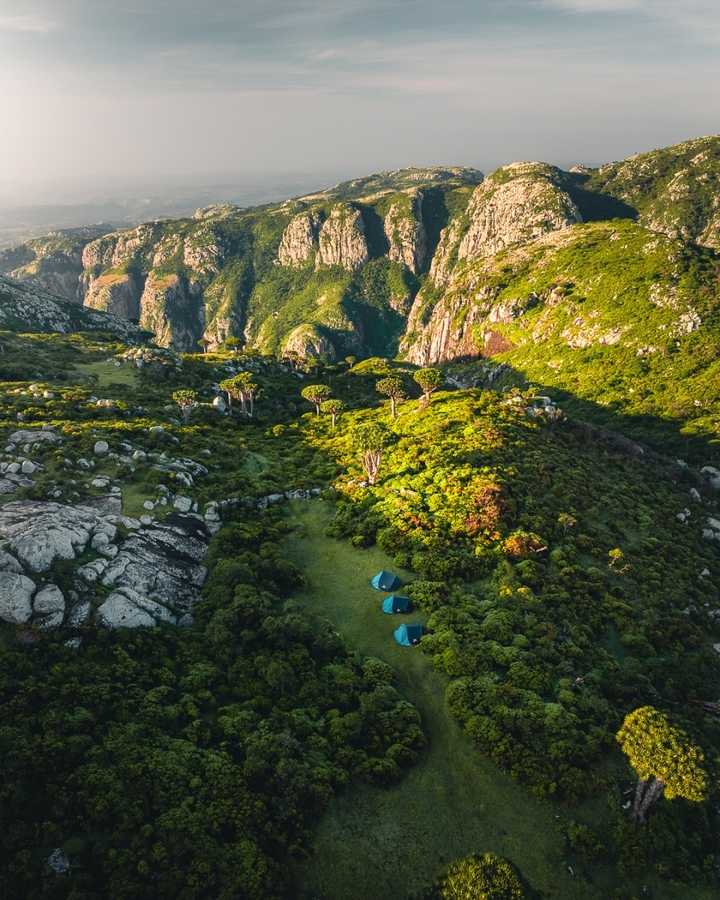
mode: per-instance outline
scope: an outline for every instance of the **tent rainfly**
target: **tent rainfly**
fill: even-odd
[[[422,625],[417,624],[400,625],[394,632],[394,637],[397,643],[402,646],[413,646],[418,644],[423,632]]]
[[[400,579],[392,573],[385,570],[381,570],[371,579],[370,584],[375,590],[388,592],[397,589],[400,585]]]
[[[410,612],[411,606],[410,598],[395,594],[391,594],[382,601],[382,611],[387,614],[402,613]]]

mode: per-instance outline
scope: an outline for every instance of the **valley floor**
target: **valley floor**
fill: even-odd
[[[391,631],[403,621],[417,621],[419,616],[384,616],[379,609],[383,595],[369,588],[369,578],[381,568],[399,571],[378,547],[360,550],[324,535],[332,513],[330,506],[320,502],[291,504],[290,516],[296,530],[287,542],[286,555],[304,571],[308,587],[297,597],[309,610],[332,621],[352,650],[382,659],[396,669],[399,691],[420,709],[430,748],[398,785],[389,788],[359,787],[337,797],[318,825],[312,858],[296,868],[297,895],[332,900],[375,900],[411,897],[428,885],[448,861],[474,852],[492,850],[512,860],[534,888],[548,898],[607,898],[621,883],[610,867],[592,869],[567,855],[559,827],[569,809],[532,799],[528,792],[481,755],[448,714],[444,700],[444,681],[420,650],[403,648],[394,643]],[[710,900],[710,892],[649,882],[653,898]]]

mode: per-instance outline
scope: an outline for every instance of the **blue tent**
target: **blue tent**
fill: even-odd
[[[422,625],[417,624],[400,625],[394,632],[394,637],[397,643],[403,646],[412,646],[417,644],[422,636],[423,632]]]
[[[371,579],[370,583],[373,588],[380,591],[392,591],[398,588],[401,583],[399,578],[392,573],[385,570],[382,570]]]
[[[406,613],[410,611],[411,605],[411,600],[407,597],[395,594],[392,594],[385,598],[382,604],[382,611],[387,614],[400,613]]]

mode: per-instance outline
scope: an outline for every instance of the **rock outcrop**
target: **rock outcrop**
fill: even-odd
[[[277,261],[281,265],[293,267],[300,267],[313,260],[317,251],[322,218],[318,212],[304,212],[294,217],[285,228],[278,251]]]
[[[496,172],[475,190],[467,210],[469,226],[458,248],[458,259],[473,259],[493,255],[510,246],[531,241],[548,232],[566,228],[581,221],[579,210],[567,192],[558,186],[556,178],[562,173],[546,165],[535,163],[515,163]]]
[[[419,274],[425,265],[427,253],[427,237],[422,215],[422,204],[423,196],[421,191],[414,191],[392,204],[384,219],[384,229],[389,247],[388,254],[389,258],[403,264],[414,274]]]
[[[0,620],[19,625],[30,623],[43,629],[86,624],[94,619],[107,627],[151,626],[159,622],[173,623],[191,611],[207,574],[202,562],[207,549],[209,531],[198,515],[172,513],[159,522],[150,519],[144,528],[140,522],[115,513],[108,513],[94,505],[70,505],[48,501],[26,501],[11,501],[0,508]],[[72,603],[49,577],[59,562],[72,563],[82,556],[86,561],[76,566]],[[117,525],[122,525],[129,534],[124,538]],[[98,595],[99,585],[106,591]]]
[[[316,268],[323,266],[337,266],[352,271],[362,267],[369,259],[369,252],[365,232],[365,226],[361,211],[350,204],[339,204],[333,207],[329,216],[322,225],[319,234],[319,245],[316,260]]]
[[[295,355],[301,358],[325,358],[329,360],[336,360],[337,352],[332,342],[313,325],[303,324],[295,328],[288,336],[281,351],[285,355]]]

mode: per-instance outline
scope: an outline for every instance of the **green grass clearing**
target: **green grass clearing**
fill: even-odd
[[[102,360],[97,362],[78,364],[73,368],[81,377],[92,378],[95,385],[102,389],[110,389],[114,385],[133,388],[138,386],[138,374],[137,369],[127,364],[116,367],[113,362]]]
[[[534,888],[550,898],[608,898],[614,889],[632,890],[627,879],[620,883],[610,868],[587,866],[568,856],[559,829],[559,819],[578,817],[578,811],[534,799],[527,791],[480,754],[445,709],[444,694],[446,680],[431,668],[429,660],[417,649],[398,647],[391,634],[401,622],[421,620],[419,616],[384,615],[379,608],[385,594],[374,591],[367,582],[379,569],[386,568],[406,576],[377,548],[360,550],[324,535],[333,509],[321,502],[290,504],[290,518],[296,529],[287,541],[286,555],[305,572],[308,587],[296,597],[312,612],[330,620],[353,650],[385,660],[397,671],[399,690],[420,709],[430,748],[399,784],[389,788],[355,787],[336,799],[318,825],[312,858],[298,865],[295,874],[299,895],[330,900],[373,900],[383,898],[406,898],[427,886],[450,860],[477,851],[492,850],[514,861]],[[672,899],[710,897],[710,893],[666,885],[649,878],[642,881],[653,888],[652,896]],[[567,864],[572,864],[577,877],[569,875]]]

